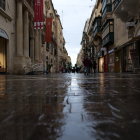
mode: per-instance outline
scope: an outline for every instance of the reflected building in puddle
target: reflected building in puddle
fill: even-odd
[[[60,96],[61,89],[58,88],[60,90],[54,92],[51,86],[50,90],[46,85],[50,83],[48,81],[44,82],[40,81],[40,86],[36,81],[32,79],[32,84],[29,85],[29,81],[24,82],[26,81],[23,79],[14,79],[10,80],[5,83],[5,78],[0,84],[0,139],[3,140],[17,140],[15,139],[22,140],[42,140],[47,138],[48,139],[56,139],[62,135],[62,127],[65,123],[65,116],[63,113],[63,106],[64,108],[63,101],[64,99],[63,94]],[[58,86],[57,83],[56,81],[55,85],[56,89]],[[45,88],[43,87],[46,86]]]

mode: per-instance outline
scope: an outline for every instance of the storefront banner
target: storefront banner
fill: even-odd
[[[52,42],[52,20],[54,19],[50,18],[47,18],[46,21],[46,42],[49,42],[47,43]]]
[[[43,17],[43,0],[34,0],[34,29],[43,29],[44,18]]]

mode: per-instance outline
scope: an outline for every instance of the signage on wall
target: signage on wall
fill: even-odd
[[[135,22],[127,22],[126,25],[128,27],[134,27],[135,26]]]

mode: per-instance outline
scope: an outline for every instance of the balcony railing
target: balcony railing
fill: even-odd
[[[101,17],[97,17],[97,19],[96,17],[93,23],[93,36],[95,37],[97,34],[98,33],[101,31]]]
[[[102,43],[103,48],[104,47],[108,45],[110,45],[114,43],[114,32],[111,32],[109,33],[103,38]]]

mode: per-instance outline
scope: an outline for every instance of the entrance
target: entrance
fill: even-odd
[[[104,72],[108,72],[108,56],[106,56],[108,55],[104,56]]]
[[[136,53],[138,60],[137,61],[137,65],[139,69],[140,67],[140,39],[138,42],[137,40],[136,47],[137,55]]]
[[[6,39],[5,39],[1,37],[0,38],[0,73],[6,73],[7,67],[7,56],[6,43]]]
[[[99,59],[99,72],[104,72],[104,57],[103,57]]]
[[[115,72],[121,72],[120,63],[120,54],[121,56],[120,51],[116,51],[115,54]]]

